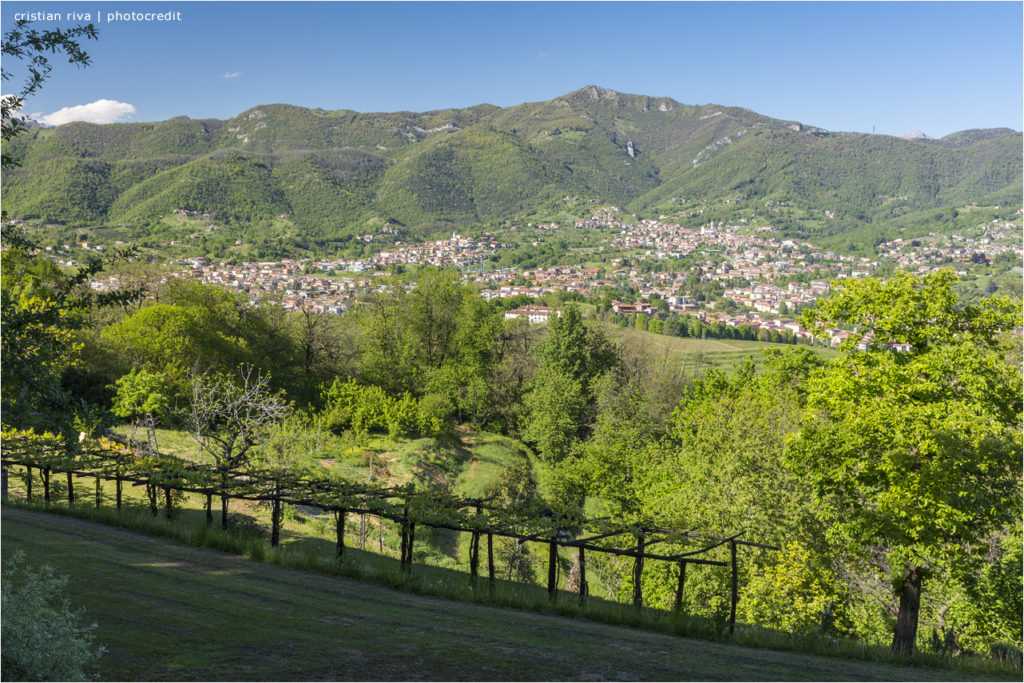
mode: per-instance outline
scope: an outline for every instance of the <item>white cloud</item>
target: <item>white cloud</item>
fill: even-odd
[[[241,72],[227,72],[222,75],[222,78],[227,79],[232,79],[237,77],[241,75]]]
[[[129,118],[137,109],[130,104],[107,99],[101,99],[88,104],[67,107],[37,119],[41,123],[52,126],[60,125],[74,121],[82,121],[101,124],[113,123],[123,121]]]

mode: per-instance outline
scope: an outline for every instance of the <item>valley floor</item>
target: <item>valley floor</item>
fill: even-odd
[[[352,580],[290,570],[219,552],[182,546],[168,541],[75,518],[4,507],[2,514],[2,555],[23,549],[31,565],[49,564],[70,577],[68,592],[72,605],[87,608],[86,621],[97,622],[96,641],[107,649],[98,674],[104,680],[862,680],[967,680],[969,671],[945,671],[750,648],[528,612],[420,596]]]

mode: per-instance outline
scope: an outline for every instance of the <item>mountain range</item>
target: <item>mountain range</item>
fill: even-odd
[[[684,105],[669,98],[632,95],[590,86],[551,100],[502,108],[490,105],[427,112],[365,113],[274,104],[254,107],[228,120],[176,118],[156,123],[95,124],[77,123],[27,131],[9,144],[21,167],[4,174],[3,203],[9,217],[76,225],[151,225],[175,209],[208,211],[228,223],[283,222],[308,238],[330,240],[393,225],[412,235],[470,226],[494,226],[572,209],[573,200],[612,204],[646,217],[666,214],[710,219],[760,216],[791,235],[824,240],[853,235],[871,238],[945,215],[966,204],[1020,206],[1022,199],[1022,135],[1010,129],[965,130],[936,140],[918,133],[901,137],[837,132],[768,117],[737,107]]]

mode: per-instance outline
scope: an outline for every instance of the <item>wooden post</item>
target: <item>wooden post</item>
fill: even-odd
[[[555,604],[557,597],[557,545],[553,537],[549,543],[549,557],[548,584],[549,600],[551,604]]]
[[[413,549],[415,529],[415,524],[412,522],[408,522],[408,532],[407,530],[408,538],[406,548],[406,556],[404,569],[406,574],[411,574],[411,570],[413,561]]]
[[[206,493],[205,508],[206,521],[207,525],[213,524],[212,501],[212,493],[208,492]]]
[[[119,512],[122,506],[122,499],[123,483],[120,474],[120,469],[118,469],[116,480],[116,507]]]
[[[476,585],[478,575],[479,553],[479,532],[474,530],[471,534],[470,553],[470,573],[471,585]]]
[[[401,531],[400,561],[401,569],[404,573],[405,570],[408,544],[408,523],[407,519],[403,519],[400,527]]]
[[[409,548],[410,543],[409,540],[410,531],[409,512],[409,503],[406,499],[403,509],[403,515],[401,523],[401,569],[403,573],[407,573],[407,565],[410,557]],[[381,518],[381,528],[383,525],[383,518]]]
[[[682,602],[682,597],[685,583],[687,563],[687,560],[681,560],[679,564],[679,574],[676,592],[674,602],[673,611],[677,613],[681,612]]]
[[[8,467],[5,465],[0,468],[0,495],[4,501],[8,499]]]
[[[221,523],[222,529],[226,530],[228,527],[228,498],[227,494],[228,484],[228,475],[226,471],[221,472],[221,485],[220,490],[221,496]]]
[[[495,569],[493,549],[493,534],[488,532],[487,537],[488,561],[489,585],[489,589],[493,591],[495,583]]]
[[[32,466],[26,466],[26,496],[28,501],[32,500]]]
[[[156,484],[147,484],[146,487],[147,492],[150,502],[151,513],[155,518],[158,514],[157,499]]]
[[[729,631],[731,635],[734,631],[735,625],[736,610],[738,599],[738,578],[737,555],[737,544],[735,540],[730,541],[731,563],[731,598],[730,621]]]
[[[102,498],[101,479],[100,475],[96,475],[95,490],[95,505],[98,510],[101,506]]]
[[[343,560],[345,549],[344,533],[346,520],[347,510],[341,508],[335,511],[336,527],[337,540],[336,541],[336,556],[339,562]]]
[[[634,559],[633,578],[633,603],[637,612],[640,612],[642,605],[642,576],[644,560],[645,540],[645,533],[641,530],[638,537],[637,554]]]
[[[74,486],[73,479],[73,475],[70,471],[65,475],[67,476],[68,492],[68,501],[69,505],[73,505],[75,498]]]
[[[164,486],[165,502],[165,514],[167,519],[172,519],[172,489],[168,486]]]
[[[479,548],[480,534],[479,530],[474,530],[471,535],[470,554],[470,577],[472,586],[476,586],[479,570]],[[476,505],[476,515],[478,519],[481,512],[481,505]]]
[[[585,549],[580,545],[578,552],[580,572],[579,577],[579,604],[581,608],[585,607],[588,591],[588,587],[586,577],[586,570]]]
[[[50,485],[49,487],[50,479],[50,470],[47,466],[42,469],[42,476],[44,491],[44,500],[46,504],[50,504]]]
[[[281,511],[280,486],[278,482],[275,486],[275,492],[272,504],[272,524],[271,543],[272,547],[278,546],[280,541]]]

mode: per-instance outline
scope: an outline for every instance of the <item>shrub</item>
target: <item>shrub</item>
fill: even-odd
[[[834,631],[844,632],[848,629],[843,611],[846,601],[833,572],[800,543],[796,542],[787,545],[779,555],[778,562],[752,577],[745,590],[745,597],[738,606],[739,617],[744,621],[792,633],[810,633]]]
[[[89,680],[86,670],[103,654],[103,647],[91,647],[92,633],[97,624],[85,626],[81,623],[83,610],[74,610],[62,595],[68,583],[67,578],[57,574],[49,567],[35,568],[25,563],[24,552],[18,551],[8,560],[3,569],[2,592],[2,679],[7,680]]]

